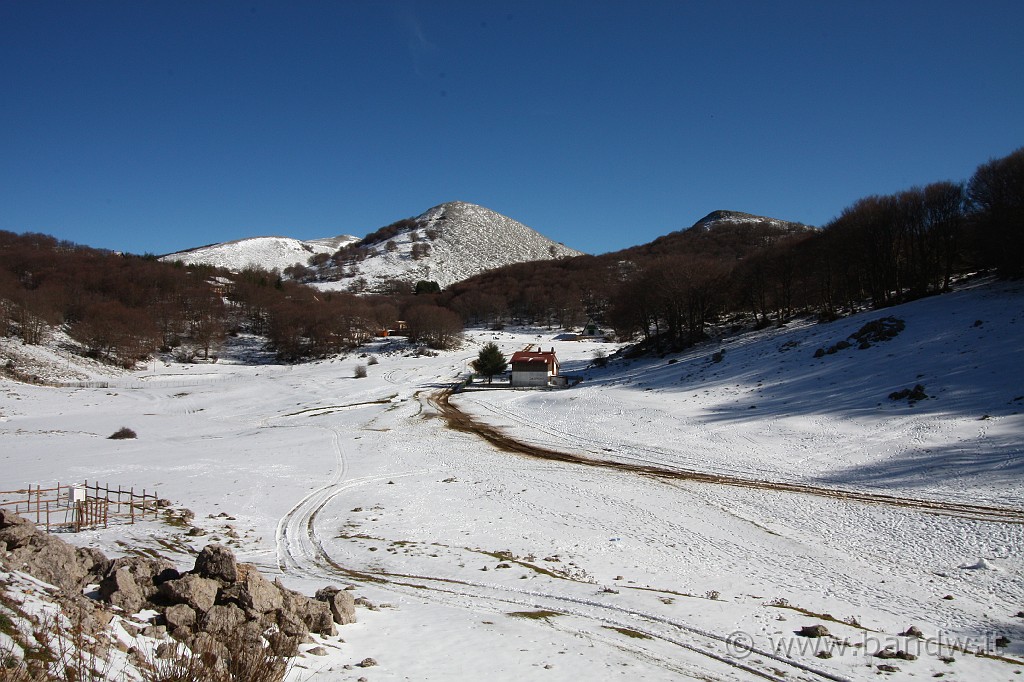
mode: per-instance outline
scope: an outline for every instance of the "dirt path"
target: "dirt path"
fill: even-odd
[[[529,444],[515,439],[497,428],[480,422],[460,410],[449,401],[453,390],[449,388],[433,393],[428,400],[446,420],[449,428],[477,435],[501,450],[529,457],[600,468],[617,470],[660,478],[812,495],[837,499],[915,509],[925,512],[992,522],[1024,524],[1024,509],[948,502],[816,486],[807,484],[753,479],[681,469],[673,469],[650,465],[633,464],[603,459],[597,459]]]

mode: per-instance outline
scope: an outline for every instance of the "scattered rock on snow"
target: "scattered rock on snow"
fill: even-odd
[[[335,622],[340,625],[350,624],[356,622],[355,604],[355,600],[349,592],[335,587],[325,587],[318,591],[314,597],[318,600],[328,603],[330,608]]]
[[[830,633],[824,625],[818,624],[819,625],[805,626],[795,633],[799,636],[811,638],[817,638],[830,636]]]
[[[875,657],[885,660],[893,659],[897,659],[911,661],[916,660],[917,656],[902,650],[885,649],[876,653]]]

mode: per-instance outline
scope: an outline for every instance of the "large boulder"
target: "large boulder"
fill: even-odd
[[[222,589],[218,598],[218,603],[237,603],[250,617],[257,618],[262,615],[281,609],[284,603],[283,597],[279,588],[273,583],[264,578],[255,567],[245,564],[239,564],[237,568],[239,579],[234,584]]]
[[[286,636],[301,641],[305,641],[308,637],[310,630],[300,615],[293,612],[281,609],[276,615],[276,625],[279,631]]]
[[[128,568],[122,567],[115,569],[103,579],[100,585],[100,593],[103,598],[113,605],[119,607],[130,615],[142,610],[147,597],[143,592]]]
[[[220,585],[217,581],[201,577],[195,574],[187,574],[179,579],[165,582],[160,585],[158,591],[159,597],[172,604],[186,604],[199,612],[204,613],[214,606]]]
[[[103,555],[92,549],[74,547],[51,535],[39,530],[31,522],[8,510],[0,510],[0,549],[7,551],[3,562],[12,569],[19,570],[69,592],[79,591],[105,571],[109,564]]]
[[[107,574],[115,562],[107,558],[100,550],[89,547],[80,547],[76,549],[76,553],[83,568],[87,574],[87,580],[92,583],[92,578],[98,579]],[[171,563],[165,561],[165,562],[169,567]],[[177,574],[175,571],[175,578]]]
[[[27,544],[27,540],[37,532],[34,524],[28,520],[14,512],[6,509],[0,509],[0,545],[10,549],[22,546]]]
[[[196,558],[194,573],[204,578],[217,580],[227,584],[234,583],[238,578],[237,562],[231,550],[219,544],[210,544],[205,547]]]
[[[168,560],[137,556],[119,558],[113,561],[108,571],[101,581],[99,587],[101,597],[110,603],[130,613],[134,613],[144,608],[144,604],[150,600],[158,593],[159,585],[169,580],[177,579],[181,576]]]
[[[275,581],[275,585],[280,589],[283,599],[282,614],[289,614],[296,617],[304,623],[310,632],[327,636],[332,636],[337,634],[332,613],[330,607],[327,603],[313,599],[283,587],[279,582]]]
[[[208,633],[224,640],[246,621],[245,615],[239,607],[233,604],[213,605],[202,617],[200,621],[200,630]]]
[[[165,611],[164,616],[169,631],[173,634],[182,628],[194,629],[197,622],[197,617],[196,612],[193,608],[186,604],[176,604],[169,606]]]
[[[342,625],[356,623],[355,601],[350,592],[332,586],[323,588],[317,591],[314,599],[325,602],[329,605],[335,623]]]

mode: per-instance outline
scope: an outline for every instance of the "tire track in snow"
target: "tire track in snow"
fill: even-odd
[[[346,470],[346,462],[340,446],[340,438],[337,430],[330,428],[331,444],[336,456],[337,465],[328,483],[310,492],[289,509],[279,522],[275,534],[276,551],[278,560],[278,567],[281,572],[287,572],[289,568],[301,568],[298,563],[289,560],[296,552],[288,545],[301,542],[303,534],[299,532],[305,522],[304,510],[308,507],[323,503],[330,499],[332,492],[344,478]]]
[[[450,402],[452,387],[434,393],[429,399],[431,403],[446,420],[451,429],[477,435],[501,450],[530,457],[600,468],[617,470],[655,477],[792,493],[805,494],[871,504],[880,504],[915,509],[927,513],[954,516],[977,520],[1003,523],[1024,524],[1024,510],[1016,508],[949,502],[819,486],[801,483],[755,479],[726,474],[718,474],[646,464],[637,464],[612,460],[587,458],[581,455],[551,449],[517,440],[495,427],[480,422],[460,410]]]
[[[305,575],[330,580],[340,577],[379,584],[394,592],[408,593],[459,608],[466,608],[466,598],[473,599],[475,604],[489,602],[496,613],[504,613],[504,607],[492,606],[498,604],[552,611],[592,621],[607,627],[628,629],[692,652],[735,670],[776,682],[798,679],[781,672],[777,666],[783,665],[813,677],[838,682],[850,682],[848,678],[776,654],[746,643],[738,646],[730,637],[693,627],[662,616],[594,600],[478,582],[384,571],[361,571],[344,567],[328,555],[316,530],[316,520],[320,511],[342,492],[380,480],[397,478],[395,475],[379,475],[328,484],[304,497],[280,520],[278,539],[279,568],[284,572],[290,569]],[[638,646],[626,646],[620,642],[620,647],[654,658],[667,668],[676,669],[677,664]],[[745,660],[755,655],[765,659],[766,668],[753,667],[759,662]],[[423,474],[425,470],[404,473],[398,476]]]
[[[347,469],[338,431],[330,427],[332,444],[339,463],[329,482],[307,494],[287,511],[278,524],[276,535],[278,569],[285,573],[290,571],[329,580],[340,577],[379,584],[394,592],[408,592],[459,608],[466,608],[466,598],[473,599],[475,604],[489,603],[495,612],[505,612],[498,604],[546,610],[552,610],[614,628],[624,628],[681,648],[734,670],[777,682],[801,678],[780,675],[778,666],[783,665],[818,679],[847,682],[845,678],[743,643],[742,656],[735,656],[736,647],[729,637],[690,626],[658,615],[583,598],[454,579],[376,571],[360,571],[346,568],[329,556],[315,524],[320,511],[339,495],[351,489],[382,480],[428,473],[425,469],[398,474],[384,474],[344,480]],[[671,660],[660,657],[637,644],[620,643],[620,647],[657,660],[667,669],[678,670],[678,664]],[[752,654],[764,659],[765,668],[755,667],[759,661],[745,661]]]
[[[600,456],[604,452],[612,452],[608,441],[595,437],[590,437],[579,433],[561,430],[552,426],[541,426],[537,421],[514,411],[499,408],[484,402],[472,400],[473,404],[497,416],[511,420],[552,437],[551,445],[555,446],[567,440],[590,445],[589,453]],[[619,442],[613,445],[615,453],[623,460],[641,463],[671,466],[677,464],[682,460],[695,462],[699,461],[699,457],[653,446],[646,446],[642,448],[635,444]],[[719,464],[721,470],[735,476],[752,476],[755,472],[753,468],[728,467]],[[695,425],[703,433],[703,441],[722,443],[722,437],[702,424]],[[543,445],[549,444],[537,441]]]

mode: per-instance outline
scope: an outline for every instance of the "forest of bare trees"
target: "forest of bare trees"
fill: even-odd
[[[246,331],[263,336],[282,361],[293,361],[327,356],[355,348],[408,313],[415,321],[416,341],[437,348],[450,347],[462,329],[461,319],[449,310],[438,307],[431,296],[358,296],[350,293],[322,292],[282,278],[279,274],[255,269],[232,273],[208,267],[161,263],[154,258],[117,254],[85,247],[38,234],[17,234],[0,231],[0,335],[31,344],[44,343],[55,329],[63,329],[93,357],[129,368],[157,351],[168,352],[185,361],[212,359],[224,337]]]
[[[540,324],[568,326],[590,317],[614,328],[620,338],[639,338],[659,349],[682,347],[703,338],[709,323],[745,312],[757,327],[782,322],[796,314],[814,314],[828,320],[867,304],[879,308],[948,290],[954,277],[963,273],[990,270],[1006,278],[1024,275],[1024,149],[982,165],[967,183],[938,182],[889,195],[861,198],[819,231],[796,225],[781,229],[776,221],[722,223],[709,230],[686,230],[669,234],[648,244],[610,254],[508,266],[451,286],[441,300],[471,323],[519,320]]]
[[[401,319],[407,322],[411,342],[437,348],[456,347],[464,324],[532,323],[554,328],[576,328],[591,319],[614,329],[621,339],[640,339],[645,347],[660,350],[682,347],[704,338],[710,324],[769,325],[803,313],[830,319],[867,305],[879,308],[948,290],[957,275],[987,270],[1008,278],[1024,277],[1024,151],[984,163],[966,183],[938,182],[892,194],[860,198],[820,230],[768,221],[732,223],[671,233],[648,244],[609,254],[516,264],[483,273],[436,293],[436,288],[395,282],[372,295],[319,291],[298,282],[303,272],[276,273],[251,268],[238,273],[92,249],[41,234],[0,232],[0,337],[18,337],[24,344],[40,344],[60,328],[95,358],[129,367],[160,350],[186,360],[212,359],[225,336],[246,332],[262,336],[282,361],[299,361],[351,350]],[[358,244],[311,265],[340,267],[366,256]],[[405,225],[396,224],[375,233],[375,239],[386,240]]]

